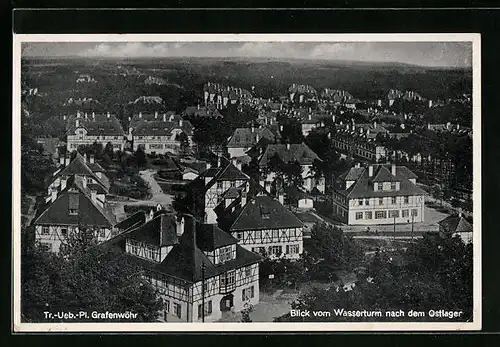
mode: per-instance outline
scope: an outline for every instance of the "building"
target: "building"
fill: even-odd
[[[283,206],[283,195],[280,195],[278,200],[267,195],[258,195],[247,200],[247,194],[244,190],[236,191],[226,194],[217,209],[219,226],[237,239],[240,245],[253,252],[274,258],[298,259],[303,252],[303,223],[291,212]]]
[[[465,243],[471,243],[473,238],[473,229],[471,224],[459,213],[458,215],[451,215],[444,219],[439,222],[439,232],[441,237],[452,237],[457,236],[461,238]]]
[[[223,118],[223,115],[219,111],[214,105],[202,106],[198,105],[196,106],[188,106],[183,112],[181,116],[185,119],[197,119],[201,118],[216,119]]]
[[[207,82],[203,87],[203,94],[204,102],[205,106],[211,105],[215,105],[218,109],[239,103],[241,103],[245,100],[252,99],[253,95],[249,91],[242,88],[231,86],[224,85],[219,83]]]
[[[229,138],[227,146],[227,150],[231,158],[236,157],[240,157],[246,155],[247,151],[249,150],[260,141],[264,140],[268,143],[276,143],[279,139],[279,132],[275,132],[269,127],[261,127],[255,128],[253,125],[249,128],[239,128],[235,129],[233,135]]]
[[[325,181],[324,177],[314,177],[315,175],[312,169],[315,160],[322,161],[315,152],[310,149],[304,142],[299,144],[269,144],[259,160],[259,167],[261,175],[260,185],[264,187],[269,192],[271,191],[271,187],[277,176],[276,172],[269,171],[269,165],[270,159],[276,155],[280,158],[283,163],[291,163],[298,162],[302,168],[303,187],[307,192],[311,192],[315,187],[319,192],[324,193],[325,189]]]
[[[172,112],[161,114],[157,112],[151,114],[139,112],[131,118],[127,139],[133,142],[133,151],[140,147],[147,153],[163,154],[168,153],[179,154],[183,149],[183,141],[187,141],[184,145],[184,150],[191,148],[193,141],[193,126],[189,121],[183,120],[180,115],[176,115]]]
[[[33,222],[35,233],[35,241],[41,245],[47,250],[55,253],[59,252],[61,247],[74,233],[86,228],[93,233],[98,242],[102,242],[112,237],[116,221],[110,207],[106,201],[99,198],[96,191],[87,184],[87,179],[78,175],[73,175],[66,180],[63,180],[59,190],[53,189],[50,197],[44,206],[40,209],[41,213],[37,214]]]
[[[111,184],[108,178],[105,174],[105,171],[100,164],[96,163],[93,156],[81,155],[78,151],[71,162],[69,157],[61,157],[59,167],[47,180],[47,185],[48,189],[47,196],[47,201],[50,200],[51,196],[53,190],[60,191],[65,189],[68,180],[71,176],[76,175],[86,180],[87,188],[96,192],[97,199],[105,202],[105,197],[109,192]]]
[[[388,135],[389,131],[384,127],[374,122],[375,123],[351,124],[343,124],[341,121],[339,124],[335,124],[335,131],[331,137],[333,146],[341,153],[348,157],[361,158],[371,162],[376,162],[383,158],[387,158],[387,149],[377,141],[377,134]]]
[[[350,102],[354,99],[352,95],[348,92],[344,90],[339,90],[326,88],[322,91],[321,96],[324,100],[325,99],[329,100],[336,104],[344,104]]]
[[[371,225],[418,222],[424,222],[425,191],[416,186],[416,175],[405,166],[375,164],[365,167],[355,166],[340,176],[335,183],[333,195],[333,211],[339,220],[349,225]]]
[[[214,210],[217,205],[223,200],[223,196],[230,188],[241,189],[248,192],[250,188],[250,177],[241,171],[241,165],[235,159],[228,161],[219,157],[217,167],[209,167],[196,178],[191,185],[194,194],[198,196],[196,203],[200,205],[202,211],[204,222],[208,224],[217,224],[217,216]]]
[[[312,86],[293,83],[288,89],[288,93],[289,99],[291,102],[295,102],[302,103],[309,100],[315,100],[317,97],[317,92]]]
[[[259,262],[262,258],[237,244],[237,240],[214,225],[202,224],[190,216],[180,216],[160,210],[151,211],[144,224],[128,229],[103,245],[118,252],[125,253],[143,269],[145,278],[158,290],[163,300],[165,309],[161,318],[169,322],[212,322],[221,319],[225,313],[242,311],[247,305],[256,305],[259,301]]]
[[[95,142],[100,144],[104,147],[110,142],[114,151],[123,150],[124,144],[124,132],[122,127],[116,116],[109,113],[106,114],[86,113],[77,112],[76,115],[69,116],[67,122],[67,150],[70,152],[78,149],[79,145],[91,145]]]

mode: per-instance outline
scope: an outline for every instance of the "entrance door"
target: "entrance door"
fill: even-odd
[[[229,311],[230,311],[233,306],[233,298],[234,298],[233,294],[230,294],[223,297],[220,302],[220,309],[222,312]]]

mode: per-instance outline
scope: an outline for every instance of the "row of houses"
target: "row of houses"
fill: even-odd
[[[115,151],[123,150],[127,141],[132,142],[134,151],[140,147],[147,153],[155,153],[159,154],[170,153],[178,153],[183,145],[192,146],[193,127],[189,121],[171,112],[161,114],[157,112],[153,113],[144,113],[140,112],[129,119],[128,133],[124,132],[122,125],[114,114],[81,113],[77,113],[68,117],[66,131],[67,141],[66,145],[69,152],[76,150],[80,145],[91,145],[95,142],[105,146],[110,142]]]
[[[238,87],[231,86],[218,83],[211,82],[207,82],[203,87],[203,98],[205,106],[211,105],[215,105],[218,110],[229,105],[234,105],[239,103],[243,103],[245,99],[246,100],[252,99],[252,93],[245,89]]]

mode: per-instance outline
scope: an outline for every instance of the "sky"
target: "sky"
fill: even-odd
[[[240,57],[285,59],[294,58],[302,59],[341,60],[369,62],[382,62],[389,63],[393,62],[432,67],[472,67],[472,43],[468,42],[58,42],[39,42],[37,43],[22,43],[22,57],[59,57],[76,56],[94,58],[192,57],[219,57],[223,58]]]

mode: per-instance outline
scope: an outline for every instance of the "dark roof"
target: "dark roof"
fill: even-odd
[[[368,176],[369,172],[368,168],[363,167],[359,168],[352,168],[339,177],[340,181],[355,181],[347,190],[343,189],[336,190],[347,197],[352,198],[377,197],[411,195],[426,195],[426,192],[411,182],[407,177],[413,178],[413,174],[410,170],[403,166],[396,166],[396,174],[394,177],[390,171],[390,167],[383,164],[373,164],[373,179]],[[397,191],[374,191],[373,186],[373,182],[384,182],[400,181],[400,189]],[[378,175],[381,170],[382,172],[378,177]]]
[[[103,208],[92,200],[88,190],[83,187],[82,179],[76,176],[73,176],[68,179],[67,186],[64,190],[60,192],[54,202],[50,202],[39,216],[35,219],[34,224],[57,225],[79,225],[105,227],[112,227],[116,222],[115,217],[107,205]],[[69,215],[70,204],[75,204],[78,210],[78,215]]]
[[[80,176],[90,176],[98,182],[106,191],[109,191],[110,185],[109,181],[105,175],[98,177],[95,172],[100,172],[104,171],[100,165],[96,163],[92,164],[86,162],[84,158],[78,151],[75,157],[68,165],[64,167],[55,175],[49,178],[50,182],[48,182],[49,184],[55,181],[58,177],[65,176],[79,175]],[[92,168],[98,169],[94,172]]]
[[[215,178],[217,181],[232,180],[248,180],[249,176],[245,174],[231,163],[229,163],[225,168],[221,169]]]
[[[173,245],[178,243],[176,224],[176,218],[174,214],[170,213],[161,213],[146,223],[129,232],[127,238],[142,242],[159,247]]]
[[[162,274],[186,280],[187,282],[194,283],[202,280],[202,264],[205,265],[205,278],[209,278],[223,273],[229,270],[238,268],[256,263],[260,261],[262,257],[245,249],[236,243],[236,259],[231,260],[219,265],[214,265],[199,247],[200,243],[203,247],[208,242],[204,239],[201,241],[196,241],[197,246],[195,246],[192,229],[194,219],[186,218],[185,231],[179,239],[179,243],[174,245],[172,249],[161,263],[157,263],[136,257],[132,255],[127,255],[145,269]],[[206,238],[214,244],[227,244],[231,237],[231,244],[236,242],[236,240],[217,227],[205,226],[203,224],[196,222],[196,237],[207,228],[212,228],[213,234]],[[123,233],[108,241],[103,244],[106,247],[117,249],[124,253],[125,247],[124,243],[129,233]]]
[[[146,219],[146,215],[145,211],[138,211],[132,215],[116,224],[115,227],[122,230],[129,230],[129,229],[140,225],[144,223]]]
[[[85,113],[84,115],[80,114],[80,117],[73,115],[68,118],[67,129],[67,134],[74,134],[76,130],[76,120],[79,119],[79,128],[83,128],[87,130],[87,135],[94,136],[123,136],[124,132],[122,127],[119,121],[114,114],[110,114],[108,118],[107,114],[87,114],[87,118],[85,118]]]
[[[253,132],[251,128],[238,128],[236,129],[228,142],[227,147],[230,148],[240,148],[251,147],[257,143],[257,135],[259,136],[259,140],[266,139],[274,143],[276,139],[275,133],[266,127],[261,128],[253,128]]]
[[[279,201],[268,196],[256,196],[248,201],[244,207],[231,214],[228,218],[232,223],[229,229],[231,232],[239,230],[260,229],[289,228],[296,227],[302,227],[303,225],[297,217],[282,205]],[[267,214],[268,218],[263,218],[263,214]]]
[[[259,162],[259,166],[266,166],[271,158],[277,153],[283,162],[287,163],[292,162],[298,161],[300,165],[312,164],[314,160],[321,160],[315,152],[310,149],[304,142],[299,144],[290,144],[289,150],[286,144],[269,144],[266,149]]]
[[[233,237],[229,234],[223,231],[214,224],[199,224],[196,229],[196,238],[198,247],[202,250],[211,252],[218,248],[234,244],[235,244],[239,241]]]
[[[223,117],[221,113],[219,112],[217,108],[213,107],[203,107],[193,106],[189,106],[184,110],[183,115],[184,115],[188,117],[201,117],[216,118]]]
[[[444,219],[438,223],[445,231],[445,232],[452,233],[468,232],[472,232],[472,227],[470,223],[463,217],[458,215],[451,215]]]

